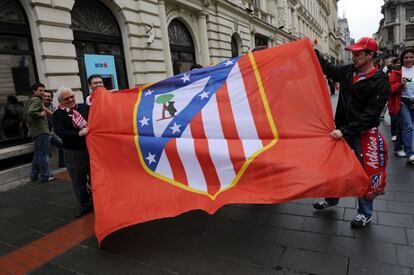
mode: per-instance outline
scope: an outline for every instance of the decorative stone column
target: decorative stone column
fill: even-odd
[[[250,51],[251,51],[256,47],[255,42],[255,36],[256,32],[254,28],[250,30],[251,36],[251,42]]]
[[[288,5],[287,0],[279,0],[278,2],[277,11],[279,18],[279,26],[284,26],[285,30],[288,30],[290,26],[289,27],[288,18],[288,13],[289,9]]]
[[[165,8],[165,1],[163,0],[158,0],[158,4],[160,19],[161,36],[165,61],[166,72],[168,76],[172,76],[173,75],[172,62],[169,41],[167,22]]]
[[[293,16],[292,21],[292,27],[293,27],[292,31],[294,35],[298,36],[299,34],[298,14],[297,9],[299,8],[299,4],[297,5],[293,8],[292,18]]]
[[[267,5],[267,0],[260,0],[260,9],[266,12],[267,12],[269,11]]]
[[[82,92],[76,92],[81,90],[78,65],[75,47],[73,44],[73,32],[70,28],[71,22],[71,11],[74,4],[74,0],[45,2],[40,0],[33,0],[31,1],[21,1],[27,13],[30,25],[34,49],[39,76],[39,80],[46,85],[46,89],[54,91],[61,86],[71,87],[77,95],[77,100],[82,103]]]
[[[210,58],[208,42],[207,28],[206,15],[208,15],[204,12],[200,12],[199,14],[198,12],[198,22],[199,36],[200,44],[201,60],[201,64],[202,66],[206,66],[210,64]]]

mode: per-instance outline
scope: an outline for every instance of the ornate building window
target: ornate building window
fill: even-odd
[[[23,116],[23,105],[31,94],[30,87],[33,83],[37,81],[37,74],[33,49],[31,40],[30,29],[26,16],[22,7],[18,1],[12,0],[0,0],[0,148],[28,141],[20,126]]]
[[[174,75],[185,72],[190,70],[191,66],[196,63],[194,45],[191,35],[186,26],[178,19],[173,19],[170,23],[168,27],[168,31],[170,47],[173,67],[173,71]]]
[[[405,38],[409,40],[414,40],[414,25],[406,25],[405,32],[406,30],[406,33]]]
[[[394,28],[395,27],[391,26],[389,27],[388,28],[388,32],[387,30],[388,34],[387,32],[388,37],[388,41],[394,41]]]
[[[232,58],[235,57],[239,56],[239,47],[235,34],[233,34],[231,38],[231,51],[232,55],[231,56]]]
[[[407,3],[405,10],[405,20],[410,20],[411,17],[414,17],[414,3]]]
[[[389,20],[390,22],[394,22],[396,19],[396,7],[394,6],[390,8],[390,13]]]
[[[105,87],[108,89],[126,89],[128,86],[125,63],[123,46],[121,34],[119,27],[113,15],[107,7],[99,1],[95,0],[76,0],[75,4],[72,11],[72,27],[74,35],[74,42],[76,49],[78,63],[83,93],[85,97],[89,92],[87,80],[87,76],[93,73],[92,69],[99,64],[106,64],[103,60],[112,60],[115,66],[115,72],[109,73],[104,72],[99,74],[103,77]],[[97,61],[93,64],[89,64],[95,59]]]

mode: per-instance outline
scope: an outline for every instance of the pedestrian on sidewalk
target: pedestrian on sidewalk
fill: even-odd
[[[53,93],[50,91],[44,91],[42,100],[45,108],[44,109],[46,113],[48,121],[49,129],[51,134],[50,143],[58,148],[59,152],[59,160],[58,158],[59,167],[64,167],[63,148],[63,144],[61,139],[56,134],[53,129],[53,125],[52,120],[53,113],[56,109],[53,104]]]
[[[48,164],[48,154],[50,146],[50,133],[48,125],[47,116],[42,103],[42,97],[46,87],[40,83],[35,83],[31,88],[32,95],[26,104],[24,110],[24,118],[29,130],[28,134],[34,140],[34,149],[31,173],[30,177],[32,182],[40,179],[41,182],[46,182],[53,181],[54,177],[50,174]]]
[[[389,80],[391,87],[391,93],[389,97],[388,104],[389,113],[391,118],[391,135],[392,135],[391,139],[394,143],[394,155],[404,158],[406,157],[406,153],[404,151],[402,135],[402,130],[401,132],[399,113],[400,113],[401,95],[402,86],[401,83],[401,66],[394,66],[393,68],[389,68],[388,72]]]
[[[80,209],[76,212],[75,217],[80,217],[93,210],[93,206],[91,194],[88,190],[88,185],[90,185],[90,169],[89,156],[85,138],[89,131],[87,125],[87,121],[90,107],[85,104],[77,104],[74,93],[70,88],[62,87],[57,92],[57,96],[59,103],[57,110],[53,113],[53,124],[56,134],[61,138],[63,143],[65,164],[72,181],[76,197],[80,205]]]
[[[402,67],[391,71],[389,77],[392,90],[392,103],[396,112],[395,113],[398,119],[398,123],[400,131],[395,143],[395,155],[402,157],[407,157],[407,163],[414,164],[413,138],[414,132],[413,126],[414,118],[414,48],[407,48],[402,52],[400,60]]]
[[[352,58],[353,64],[338,66],[333,65],[327,61],[316,51],[319,61],[326,76],[340,83],[340,88],[335,118],[335,123],[336,129],[331,132],[330,136],[334,139],[338,140],[344,138],[348,144],[353,150],[362,166],[364,166],[362,154],[361,135],[372,128],[379,126],[381,113],[387,101],[390,90],[390,86],[386,74],[373,62],[378,50],[378,46],[376,42],[373,38],[363,37],[354,44],[347,46],[346,49],[352,52]],[[373,210],[373,198],[363,197],[358,197],[359,206],[357,215],[350,225],[357,228],[363,227],[370,223]],[[339,198],[326,198],[326,199],[314,204],[314,208],[319,210],[339,204]]]

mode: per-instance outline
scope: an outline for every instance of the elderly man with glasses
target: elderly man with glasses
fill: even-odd
[[[64,157],[66,166],[71,178],[76,196],[80,204],[80,208],[74,217],[80,217],[93,210],[91,194],[88,190],[88,186],[90,182],[90,171],[89,156],[85,138],[89,131],[87,126],[87,122],[89,111],[89,106],[82,104],[77,104],[74,92],[70,88],[62,87],[57,92],[57,96],[59,103],[57,110],[53,113],[53,124],[55,132],[63,141]]]

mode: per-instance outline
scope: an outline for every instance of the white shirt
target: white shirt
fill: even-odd
[[[402,66],[402,78],[406,78],[407,80],[406,84],[402,91],[401,96],[404,97],[413,98],[414,100],[414,66],[410,68],[409,68]]]

